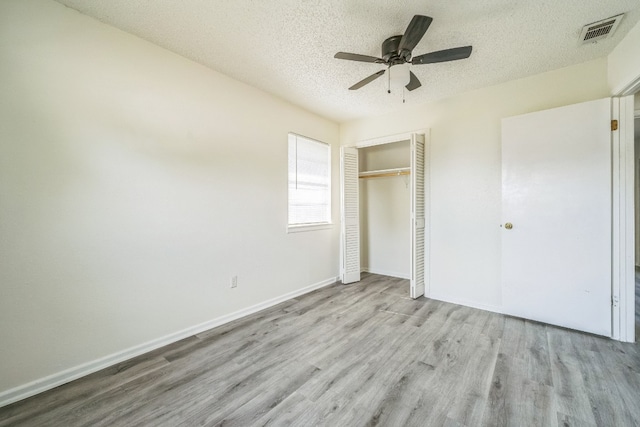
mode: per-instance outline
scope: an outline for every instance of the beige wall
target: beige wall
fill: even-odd
[[[50,0],[0,1],[0,311],[0,398],[9,390],[155,340],[337,276],[339,255],[338,125],[85,16]],[[333,229],[287,234],[287,132],[296,132],[333,145]],[[230,276],[238,274],[238,288],[230,289]]]
[[[610,93],[614,95],[618,95],[632,84],[637,79],[640,74],[640,21],[625,37],[608,56],[608,78]]]
[[[341,126],[341,144],[350,145],[362,140],[427,128],[431,128],[431,177],[430,181],[431,201],[430,289],[430,293],[433,297],[489,309],[499,309],[501,304],[500,265],[501,253],[501,118],[609,96],[606,59],[597,60],[471,92],[422,106],[407,106],[394,114],[346,123]]]

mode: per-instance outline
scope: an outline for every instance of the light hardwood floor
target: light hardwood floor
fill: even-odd
[[[408,281],[364,273],[362,282],[347,286],[336,284],[179,342],[31,398],[0,409],[0,425],[51,426],[175,426],[179,425],[270,426],[568,426],[640,426],[640,346],[428,299],[408,299]]]

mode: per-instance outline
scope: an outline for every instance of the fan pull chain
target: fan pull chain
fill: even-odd
[[[405,95],[406,91],[404,86],[402,92],[403,90],[403,105],[405,102]]]
[[[391,74],[390,69],[390,66],[387,73],[388,77],[388,94],[392,93],[391,92],[390,81]]]

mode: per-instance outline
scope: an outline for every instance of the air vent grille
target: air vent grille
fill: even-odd
[[[624,14],[619,15],[584,26],[581,33],[580,40],[581,44],[586,44],[595,42],[612,36],[620,22]]]

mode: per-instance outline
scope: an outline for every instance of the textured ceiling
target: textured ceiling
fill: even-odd
[[[386,93],[386,78],[381,78],[357,91],[347,91],[349,86],[385,67],[375,64],[336,60],[332,57],[338,50],[380,57],[380,44],[389,36],[402,34],[414,14],[430,15],[434,20],[426,35],[413,51],[414,56],[432,51],[473,44],[473,53],[470,59],[447,63],[412,66],[412,70],[422,82],[423,87],[406,94],[406,106],[428,102],[458,93],[606,56],[640,18],[640,2],[636,0],[428,0],[184,0],[56,0],[63,4],[253,86],[280,97],[311,111],[340,122],[404,108],[400,96]],[[623,12],[627,13],[613,38],[580,47],[578,39],[582,26]]]

